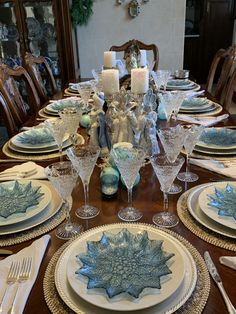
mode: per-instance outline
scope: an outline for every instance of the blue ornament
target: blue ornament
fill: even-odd
[[[167,115],[165,110],[164,107],[163,103],[160,101],[159,100],[158,113],[158,118],[161,120],[167,120]]]
[[[115,169],[111,167],[107,167],[103,169],[100,175],[101,185],[101,189],[103,194],[108,196],[112,196],[116,193],[118,189],[119,177],[119,172]]]

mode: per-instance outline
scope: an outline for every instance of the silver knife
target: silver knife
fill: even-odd
[[[4,249],[0,249],[0,255],[10,255],[14,253],[10,250]]]
[[[236,314],[236,310],[230,300],[223,286],[223,284],[220,276],[214,264],[208,251],[207,250],[204,254],[204,259],[206,263],[208,270],[213,279],[217,285],[222,295],[227,308],[229,314]]]

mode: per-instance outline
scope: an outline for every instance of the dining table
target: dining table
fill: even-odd
[[[117,214],[121,207],[127,205],[127,190],[120,184],[117,192],[112,198],[102,194],[100,177],[101,169],[98,162],[93,171],[89,187],[89,202],[100,209],[100,214],[94,218],[86,220],[77,218],[75,214],[75,210],[84,203],[83,184],[79,180],[72,193],[72,206],[71,213],[72,221],[83,225],[84,230],[88,230],[94,227],[121,222]],[[133,190],[133,204],[144,214],[139,222],[153,225],[152,220],[153,215],[163,210],[163,195],[160,189],[160,185],[157,179],[150,163],[148,163],[140,169],[141,179],[139,183]],[[197,236],[187,228],[180,219],[178,225],[170,229],[183,237],[203,255],[205,251],[209,251],[212,258],[219,272],[229,297],[236,307],[236,271],[221,264],[218,259],[222,256],[235,256],[235,251],[225,249],[216,245],[211,244]],[[55,229],[48,232],[51,239],[44,256],[37,279],[33,287],[25,307],[24,314],[44,314],[51,313],[45,301],[43,289],[43,283],[45,272],[50,261],[55,253],[66,242],[55,237]],[[186,191],[195,186],[205,183],[223,181],[232,181],[234,180],[194,165],[190,165],[192,171],[198,174],[199,180],[192,183],[187,183],[176,180],[182,187],[183,191],[179,194],[169,195],[169,211],[177,214],[177,203],[180,196]],[[215,283],[211,279],[209,297],[203,311],[204,314],[217,314],[228,313],[222,297]],[[19,244],[3,247],[16,253],[25,247],[30,245],[34,240],[30,240]],[[11,162],[10,157],[8,162],[0,162],[0,171],[21,163],[21,161]],[[220,122],[216,127],[236,126],[234,121],[230,116],[227,120]],[[32,126],[39,123],[39,116],[35,115],[27,122],[27,126]],[[37,161],[38,164],[44,167],[60,159]],[[82,128],[77,131],[87,138],[86,130]],[[62,99],[63,93],[58,93],[53,99]],[[8,159],[1,151],[0,159]],[[1,260],[5,256],[0,256]],[[190,313],[194,314],[194,311]]]

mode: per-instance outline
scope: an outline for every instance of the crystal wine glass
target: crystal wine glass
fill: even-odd
[[[56,234],[58,238],[65,240],[71,239],[72,237],[76,236],[82,232],[83,228],[79,225],[71,222],[70,213],[70,205],[68,200],[76,183],[78,176],[76,171],[73,167],[71,162],[66,161],[64,162],[60,162],[54,163],[48,166],[45,170],[47,177],[62,198],[64,203],[64,209],[66,216],[66,223],[62,224],[56,231]]]
[[[160,183],[164,198],[164,211],[158,213],[153,216],[153,222],[160,227],[164,227],[168,228],[173,227],[177,225],[179,221],[178,217],[175,214],[168,212],[168,194],[171,188],[171,186],[178,173],[182,166],[184,162],[184,158],[181,156],[177,157],[174,162],[170,162],[166,156],[162,155],[151,156],[150,160],[155,173]]]
[[[175,91],[171,92],[173,99],[173,114],[172,119],[177,120],[177,116],[181,106],[185,98],[187,97],[186,92],[180,91]]]
[[[135,180],[142,165],[145,157],[145,151],[141,147],[131,146],[126,146],[122,147],[113,147],[111,151],[111,156],[112,156],[119,171],[128,190],[128,203],[129,203],[128,207],[124,208],[119,211],[118,216],[122,220],[130,222],[139,220],[142,216],[142,213],[140,211],[133,207],[132,200],[132,191]]]
[[[57,144],[59,149],[60,157],[60,161],[64,160],[63,159],[62,155],[63,141],[64,138],[66,133],[66,126],[63,120],[58,118],[59,119],[47,119],[44,123],[45,126],[49,129]]]
[[[99,209],[95,207],[88,204],[89,188],[89,184],[91,175],[93,171],[97,160],[100,153],[100,148],[93,146],[75,146],[67,149],[67,154],[82,181],[84,189],[85,203],[84,205],[76,210],[76,214],[79,218],[86,219],[92,218],[98,215],[100,211]]]
[[[186,130],[183,126],[179,125],[176,125],[178,126],[159,129],[157,132],[158,135],[165,152],[168,159],[172,164],[175,161],[183,147],[185,139],[187,135],[187,131]],[[176,194],[181,192],[183,188],[179,185],[175,184],[174,183],[169,191],[169,194]]]
[[[160,77],[161,83],[161,87],[162,85],[165,92],[166,90],[167,84],[171,75],[171,71],[167,70],[158,70],[157,72],[157,76]]]
[[[81,97],[84,104],[84,107],[87,111],[89,108],[89,101],[92,90],[92,86],[90,81],[85,82],[79,83],[78,84],[78,91]]]
[[[163,105],[164,109],[166,113],[167,118],[167,122],[169,121],[172,114],[174,110],[175,106],[175,101],[172,93],[171,92],[168,92],[164,93],[159,93],[158,96],[159,100]]]
[[[198,180],[198,175],[189,171],[189,157],[191,154],[194,148],[204,129],[204,126],[200,125],[192,125],[188,128],[187,129],[187,135],[184,142],[184,146],[186,154],[186,171],[184,172],[179,173],[177,177],[180,181],[189,182],[194,182]]]
[[[66,129],[70,136],[72,144],[76,144],[76,137],[79,126],[80,119],[82,115],[82,109],[81,109],[74,107],[67,107],[69,108],[65,108],[59,111],[59,115],[63,121],[65,125]]]

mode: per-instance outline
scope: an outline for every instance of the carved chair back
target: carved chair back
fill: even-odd
[[[232,46],[227,49],[222,49],[218,50],[213,59],[209,72],[206,85],[206,90],[214,96],[218,101],[222,101],[225,91],[228,82],[231,74],[232,74],[232,70],[234,63],[236,55],[236,46]],[[215,79],[216,81],[217,72],[219,72],[219,76],[217,82],[215,90],[214,90],[213,86]]]
[[[133,46],[133,47],[138,46],[140,50],[141,49],[152,51],[153,51],[153,59],[155,62],[155,63],[152,70],[157,71],[158,67],[159,59],[159,54],[158,47],[154,44],[146,44],[138,40],[133,39],[119,46],[112,46],[109,51],[113,51],[120,52],[124,51],[124,53],[129,50],[129,48]]]
[[[225,94],[223,104],[224,110],[225,108],[228,112],[230,109],[230,108],[233,104],[233,98],[236,91],[236,68],[231,76],[229,81],[227,85]]]
[[[41,100],[42,104],[46,101],[48,100],[49,96],[51,96],[57,92],[57,87],[56,82],[50,67],[48,63],[45,58],[41,56],[37,57],[34,56],[28,52],[26,52],[24,60],[24,65],[32,79],[34,83],[38,93]],[[50,93],[45,86],[44,81],[45,81],[49,88],[50,88]],[[39,65],[42,69],[43,70],[39,71]],[[42,74],[41,71],[43,72]]]
[[[40,100],[38,96],[37,92],[31,79],[28,73],[23,67],[19,66],[13,69],[4,64],[0,64],[0,90],[11,111],[13,118],[18,126],[20,125],[28,120],[29,116],[36,113],[40,107]],[[23,97],[23,93],[27,100],[27,104]],[[24,85],[20,84],[24,82]]]
[[[2,94],[0,92],[0,112],[7,130],[8,136],[11,137],[16,134],[19,130],[19,129],[14,119],[11,111],[10,108]]]

